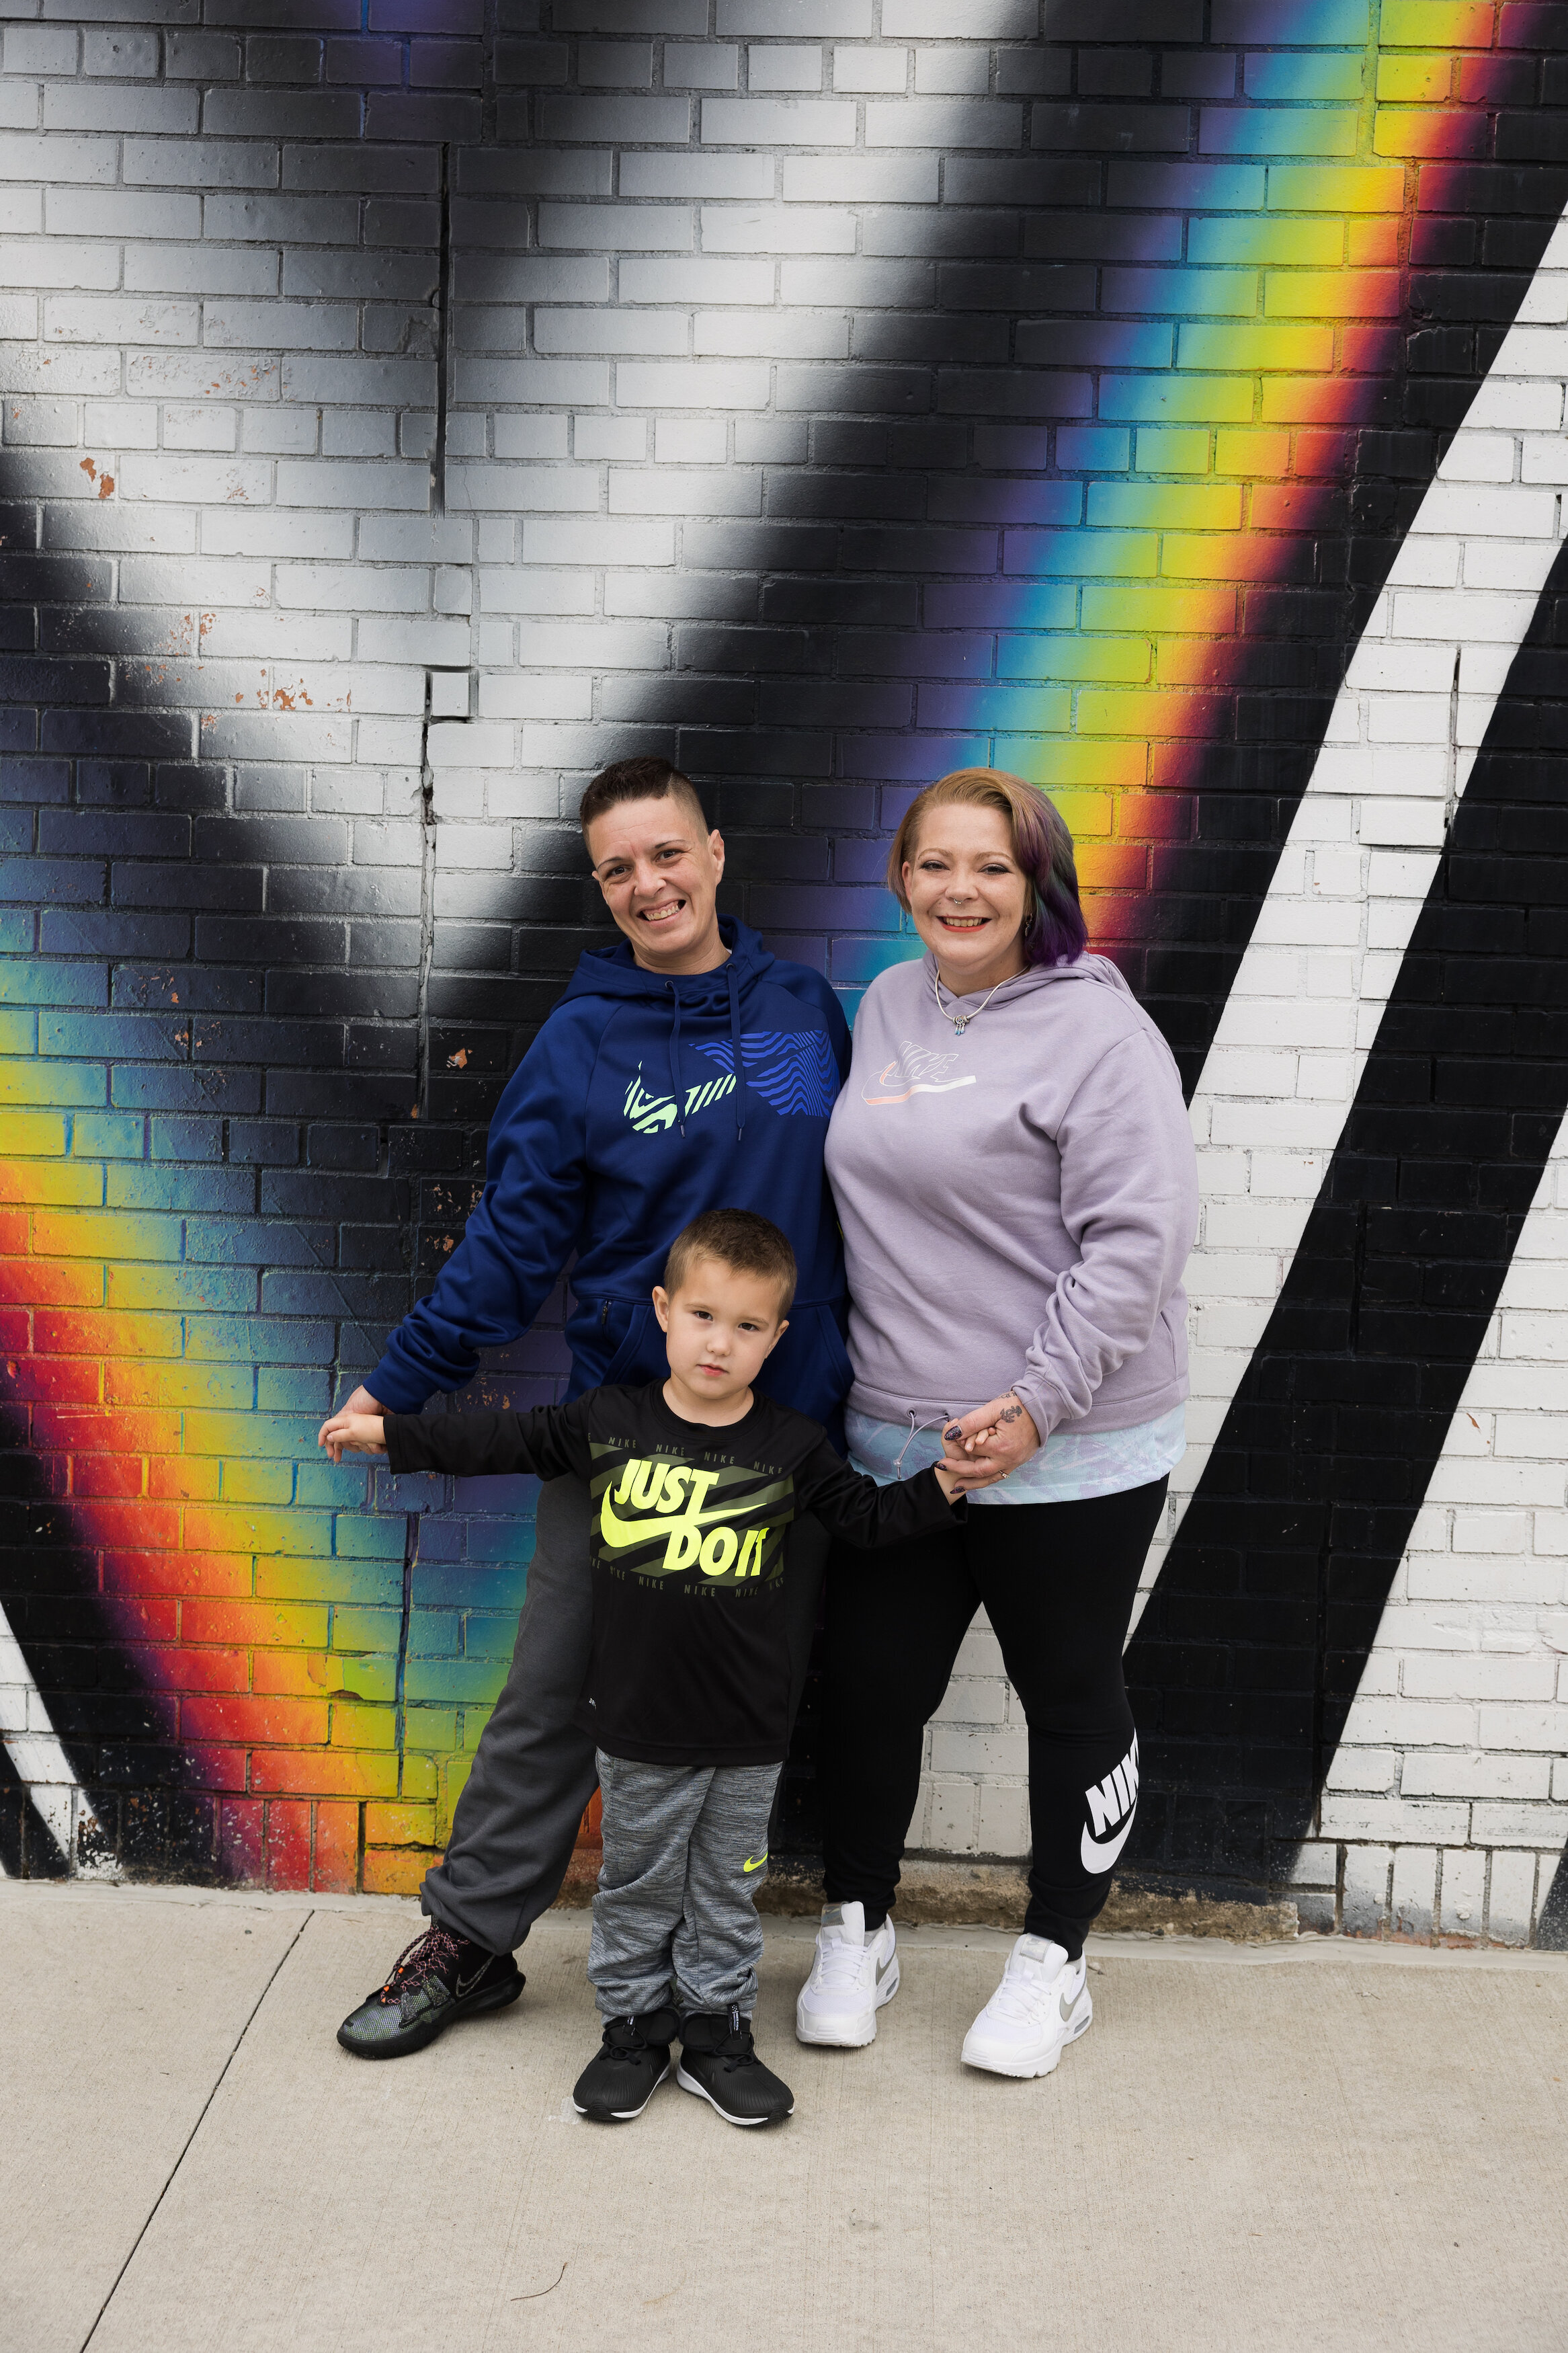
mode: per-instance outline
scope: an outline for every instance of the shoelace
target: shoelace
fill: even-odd
[[[1036,2023],[1044,2010],[1048,2008],[1048,1995],[1054,1981],[1019,1968],[1009,1963],[1002,1981],[987,2008],[998,2016]]]
[[[456,1964],[461,1959],[457,1941],[445,1928],[437,1925],[416,1938],[398,1957],[376,1999],[385,2007],[400,1999],[405,1977],[416,1977],[420,1980],[432,1974],[438,1974],[441,1968],[448,1962]],[[416,1968],[411,1965],[415,1955],[421,1956]]]
[[[873,1950],[869,1945],[856,1946],[842,1938],[835,1937],[819,1946],[816,1965],[817,1981],[824,1988],[836,1990],[854,1987]]]

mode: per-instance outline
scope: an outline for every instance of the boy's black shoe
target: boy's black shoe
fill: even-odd
[[[744,2126],[763,2125],[793,2115],[794,2104],[791,2090],[759,2060],[754,2050],[750,2021],[732,2005],[727,2013],[701,2013],[687,2016],[680,2029],[683,2048],[677,2078],[683,2088],[706,2098],[727,2122]]]
[[[457,2020],[507,2007],[520,1996],[525,1981],[511,1954],[495,1955],[437,1924],[403,1951],[385,1982],[343,2021],[336,2033],[340,2045],[358,2056],[377,2059],[404,2055],[426,2045]]]
[[[581,2075],[572,2094],[577,2113],[596,2121],[624,2121],[637,2118],[670,2070],[670,2044],[679,2030],[679,2017],[672,2010],[661,2009],[638,2015],[612,2019],[605,2024],[602,2049]]]

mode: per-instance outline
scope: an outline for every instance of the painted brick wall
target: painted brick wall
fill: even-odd
[[[624,750],[667,749],[697,776],[730,845],[729,905],[857,997],[910,943],[878,881],[886,839],[917,784],[962,761],[995,760],[1049,786],[1077,832],[1093,923],[1183,1059],[1204,1161],[1192,1436],[1131,1656],[1146,1762],[1135,1869],[1247,1896],[1290,1890],[1319,1926],[1514,1940],[1563,1934],[1564,1613],[1557,1128],[1568,1100],[1556,785],[1568,257],[1552,239],[1568,194],[1568,11],[1510,0],[973,0],[961,31],[923,0],[107,0],[100,10],[8,0],[0,59],[0,623],[3,638],[7,1514],[0,1580],[0,1864],[405,1888],[437,1845],[509,1652],[527,1563],[529,1491],[397,1482],[312,1460],[314,1427],[461,1231],[489,1107],[582,946],[603,933],[569,817],[585,776]],[[981,1624],[933,1727],[914,1845],[1003,1857],[1025,1849],[1024,1728]],[[562,1380],[558,1314],[484,1376],[489,1395],[544,1399]],[[790,1784],[795,1843],[815,1835],[809,1704]]]

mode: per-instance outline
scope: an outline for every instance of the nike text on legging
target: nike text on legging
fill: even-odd
[[[923,1727],[941,1702],[964,1635],[978,1607],[985,1607],[1016,1698],[1026,1715],[1033,1848],[1026,1929],[1078,1953],[1110,1890],[1111,1871],[1131,1830],[1137,1790],[1137,1744],[1122,1674],[1122,1653],[1138,1578],[1165,1498],[1165,1479],[1118,1494],[1055,1504],[973,1508],[953,1531],[871,1551],[835,1546],[826,1578],[823,1778],[827,1900],[863,1902],[868,1928],[880,1925],[894,1898],[901,1853],[919,1790]]]

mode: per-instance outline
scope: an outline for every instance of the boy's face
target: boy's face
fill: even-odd
[[[787,1325],[780,1314],[780,1296],[776,1281],[733,1270],[710,1257],[689,1262],[679,1290],[672,1294],[657,1285],[652,1294],[658,1318],[667,1338],[668,1359],[673,1377],[704,1403],[722,1406],[750,1388]]]

